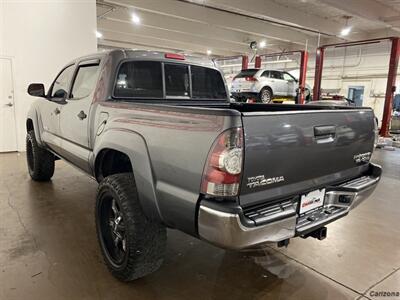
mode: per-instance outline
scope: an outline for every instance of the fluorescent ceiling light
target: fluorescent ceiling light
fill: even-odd
[[[141,22],[141,21],[138,15],[137,15],[133,13],[131,16],[131,21],[135,24],[140,24]]]
[[[211,55],[212,53],[212,51],[211,50],[207,50],[207,55]]]
[[[341,36],[345,36],[349,35],[349,32],[350,34],[352,28],[350,26],[343,28],[341,31]]]
[[[103,34],[101,32],[97,31],[96,30],[96,34],[95,32],[97,38],[102,38],[103,36]]]
[[[265,48],[266,46],[266,40],[265,42],[264,40],[260,42],[259,45],[260,48]]]

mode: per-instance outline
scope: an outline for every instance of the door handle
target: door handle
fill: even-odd
[[[60,114],[61,110],[60,112],[59,108],[56,108],[54,111],[54,112],[56,115]]]
[[[88,116],[83,112],[85,111],[80,111],[78,115],[77,115],[80,120],[82,120],[86,118]]]
[[[324,126],[318,126],[314,127],[314,135],[316,139],[317,143],[327,143],[332,142],[335,140],[336,132],[336,126],[331,125],[328,125]]]
[[[12,102],[8,102],[10,103],[5,104],[5,106],[12,107],[14,104]]]
[[[314,133],[315,137],[325,137],[330,135],[333,136],[336,134],[336,126],[333,126],[329,125],[327,126],[318,126],[314,127]]]

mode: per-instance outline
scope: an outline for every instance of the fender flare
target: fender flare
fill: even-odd
[[[28,123],[30,119],[32,122],[33,128],[35,135],[36,140],[39,146],[45,147],[41,137],[41,133],[43,130],[42,125],[41,127],[41,122],[39,122],[39,115],[35,105],[32,105],[28,112],[25,126],[26,126],[26,130],[28,133]]]
[[[112,128],[104,131],[101,136],[97,136],[92,154],[89,160],[95,177],[96,177],[95,170],[97,159],[100,152],[105,149],[116,150],[123,153],[129,157],[134,175],[140,202],[146,216],[154,220],[164,223],[157,199],[156,184],[150,157],[147,145],[143,137],[135,131],[123,128]]]

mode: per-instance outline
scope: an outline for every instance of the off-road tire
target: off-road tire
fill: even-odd
[[[114,277],[122,281],[131,281],[145,276],[156,271],[162,264],[164,259],[167,239],[166,227],[146,217],[139,202],[137,190],[133,173],[121,173],[106,177],[100,183],[98,188],[96,200],[95,215],[97,235],[104,261],[107,267]],[[110,252],[107,248],[107,235],[104,222],[111,222],[108,220],[104,220],[103,208],[111,198],[116,200],[124,224],[125,252],[122,263],[115,263]]]
[[[26,151],[28,170],[31,178],[36,181],[49,181],[54,174],[55,162],[55,157],[52,153],[45,149],[40,147],[37,143],[34,131],[30,130],[27,134],[26,139]]]

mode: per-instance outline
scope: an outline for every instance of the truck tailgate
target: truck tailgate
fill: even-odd
[[[244,207],[275,200],[289,198],[318,188],[337,183],[357,176],[367,168],[367,162],[361,158],[365,157],[366,161],[373,150],[374,138],[374,116],[371,109],[361,108],[357,109],[266,112],[243,112],[242,116],[245,138],[244,167],[240,195],[240,204]]]

